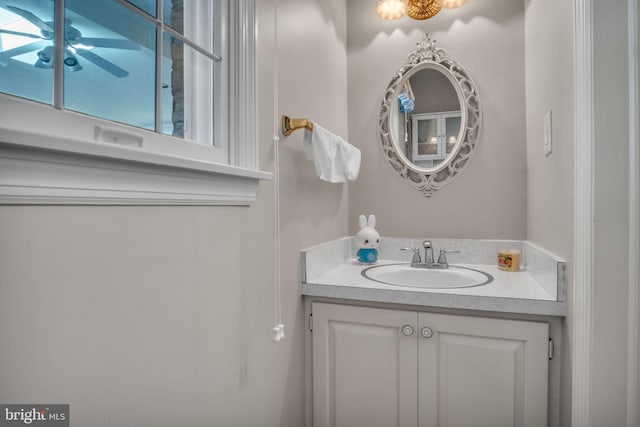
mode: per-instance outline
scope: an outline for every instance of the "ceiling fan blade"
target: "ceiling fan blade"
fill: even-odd
[[[54,29],[49,25],[32,13],[28,11],[15,6],[7,5],[5,8],[22,17],[36,26],[42,30],[50,33],[54,33]]]
[[[84,45],[88,46],[104,48],[108,48],[130,50],[141,50],[141,46],[137,43],[131,40],[125,39],[101,38],[82,37],[78,42]]]
[[[10,30],[0,29],[0,33],[8,34],[17,36],[33,38],[38,39],[44,39],[42,36],[33,34],[15,31]]]
[[[49,44],[45,41],[39,40],[34,42],[27,44],[5,51],[0,52],[0,64],[6,65],[7,61],[8,60],[14,57],[40,49],[45,47]]]
[[[76,49],[76,54],[86,59],[116,77],[121,78],[128,76],[129,74],[128,72],[102,57],[91,52],[91,51],[83,49]]]

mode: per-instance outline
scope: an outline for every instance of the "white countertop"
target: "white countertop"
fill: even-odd
[[[482,286],[448,289],[417,288],[385,284],[368,279],[362,275],[362,270],[372,266],[362,264],[353,259],[336,266],[316,277],[309,277],[301,285],[303,295],[328,297],[366,301],[384,302],[439,307],[561,316],[566,315],[566,303],[556,300],[556,296],[551,294],[526,271],[512,272],[499,270],[495,265],[455,264],[457,266],[481,270],[493,276],[493,282]],[[381,260],[374,265],[397,264],[399,262]]]

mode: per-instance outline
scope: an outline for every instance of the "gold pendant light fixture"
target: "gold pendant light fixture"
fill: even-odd
[[[422,20],[430,18],[436,15],[442,8],[442,4],[440,0],[408,0],[407,7],[407,16],[417,20]]]
[[[393,20],[398,19],[405,15],[417,20],[424,20],[432,17],[439,13],[443,7],[450,9],[460,7],[469,0],[378,0],[377,5],[376,12],[382,19],[389,20]]]

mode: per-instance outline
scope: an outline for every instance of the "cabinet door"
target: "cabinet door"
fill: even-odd
[[[424,313],[420,313],[418,322],[419,384],[419,427],[547,427],[548,338],[548,324],[544,323]],[[431,337],[425,338],[421,332],[426,326],[431,332]],[[430,335],[426,329],[424,335]]]
[[[440,141],[440,136],[442,132],[442,118],[441,114],[414,114],[412,117],[412,142],[413,152],[412,161],[428,160],[439,159],[443,158]]]
[[[415,427],[417,423],[417,328],[417,313],[413,312],[317,303],[312,304],[313,321],[312,341],[313,351],[313,427]]]
[[[443,113],[443,138],[444,150],[443,148],[444,157],[448,156],[456,147],[460,136],[461,120],[461,114],[457,111],[452,113]]]

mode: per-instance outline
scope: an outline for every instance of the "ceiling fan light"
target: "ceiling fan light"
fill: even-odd
[[[66,65],[72,67],[76,66],[78,64],[78,60],[74,57],[68,57],[64,59],[65,66]]]
[[[441,0],[442,4],[444,8],[452,9],[457,8],[465,4],[469,0]]]
[[[377,15],[383,19],[388,20],[395,20],[400,18],[405,15],[406,11],[406,0],[379,0],[377,4],[376,11]]]
[[[68,66],[69,70],[73,72],[76,72],[82,70],[83,68],[80,64],[80,63],[76,61],[75,65],[72,66]]]
[[[442,9],[442,5],[441,0],[408,0],[407,7],[407,15],[412,18],[418,20],[422,20],[430,18],[436,15]]]
[[[37,56],[40,61],[45,64],[47,64],[51,62],[53,55],[53,47],[49,46],[37,52]]]
[[[66,67],[67,66],[68,67],[70,71],[74,72],[82,70],[83,68],[76,57],[70,49],[66,49],[68,50],[65,53],[65,57],[63,61]]]

